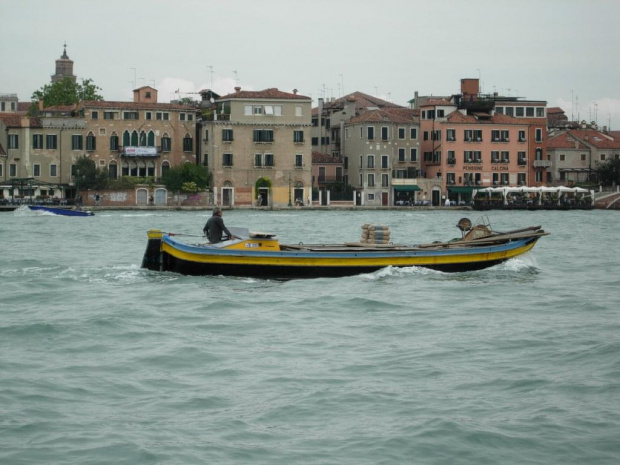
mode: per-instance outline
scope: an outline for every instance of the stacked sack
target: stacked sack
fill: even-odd
[[[362,229],[361,243],[376,244],[390,244],[390,233],[388,225],[376,224],[363,224]]]

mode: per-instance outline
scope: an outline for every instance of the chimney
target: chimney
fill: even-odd
[[[26,128],[30,127],[30,117],[26,116],[22,116],[20,120],[20,123],[21,127]]]
[[[38,110],[42,111],[44,108],[44,102],[42,98],[40,98],[38,102]]]
[[[239,93],[241,91],[241,87],[238,87],[238,86],[234,88],[236,93]]]
[[[296,95],[297,95],[298,90],[297,89],[293,89],[293,94]]]

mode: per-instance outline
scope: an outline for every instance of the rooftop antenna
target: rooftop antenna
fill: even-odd
[[[571,121],[574,121],[574,104],[575,106],[574,99],[574,92],[571,88]]]
[[[133,88],[134,90],[137,86],[137,72],[136,68],[129,68],[132,69],[134,72]]]
[[[235,74],[235,84],[237,87],[238,83],[238,74],[236,70],[232,72]]]

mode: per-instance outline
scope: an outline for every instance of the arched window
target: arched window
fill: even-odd
[[[131,145],[130,140],[130,134],[126,129],[123,134],[123,146],[126,147]]]
[[[155,135],[153,131],[149,131],[148,135],[147,146],[150,147],[154,147],[155,145]]]
[[[131,135],[131,146],[138,146],[138,135],[137,131],[134,130]]]
[[[86,138],[86,150],[88,151],[92,151],[96,150],[96,139],[93,133],[89,132]]]
[[[162,164],[161,170],[162,172],[162,176],[170,169],[170,165],[168,161],[163,161]]]
[[[110,137],[110,150],[113,151],[118,151],[119,149],[119,139],[118,135],[114,132],[113,132]]]
[[[171,140],[170,136],[166,133],[164,133],[161,139],[161,151],[164,152],[170,152],[171,150]]]
[[[138,176],[141,177],[146,177],[147,173],[146,164],[144,161],[140,161],[137,163],[138,167]]]
[[[130,175],[129,166],[128,162],[126,161],[125,160],[122,164],[122,176],[128,176]]]
[[[139,145],[142,147],[146,146],[147,139],[146,138],[146,134],[143,130],[142,132],[141,130],[139,140]]]
[[[186,152],[192,152],[193,150],[193,140],[190,134],[188,134],[190,133],[186,134],[183,140],[183,151]]]

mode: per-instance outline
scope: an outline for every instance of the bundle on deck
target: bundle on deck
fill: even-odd
[[[390,243],[390,233],[388,225],[376,224],[372,224],[364,224],[362,227],[361,243],[376,244],[386,244]]]

